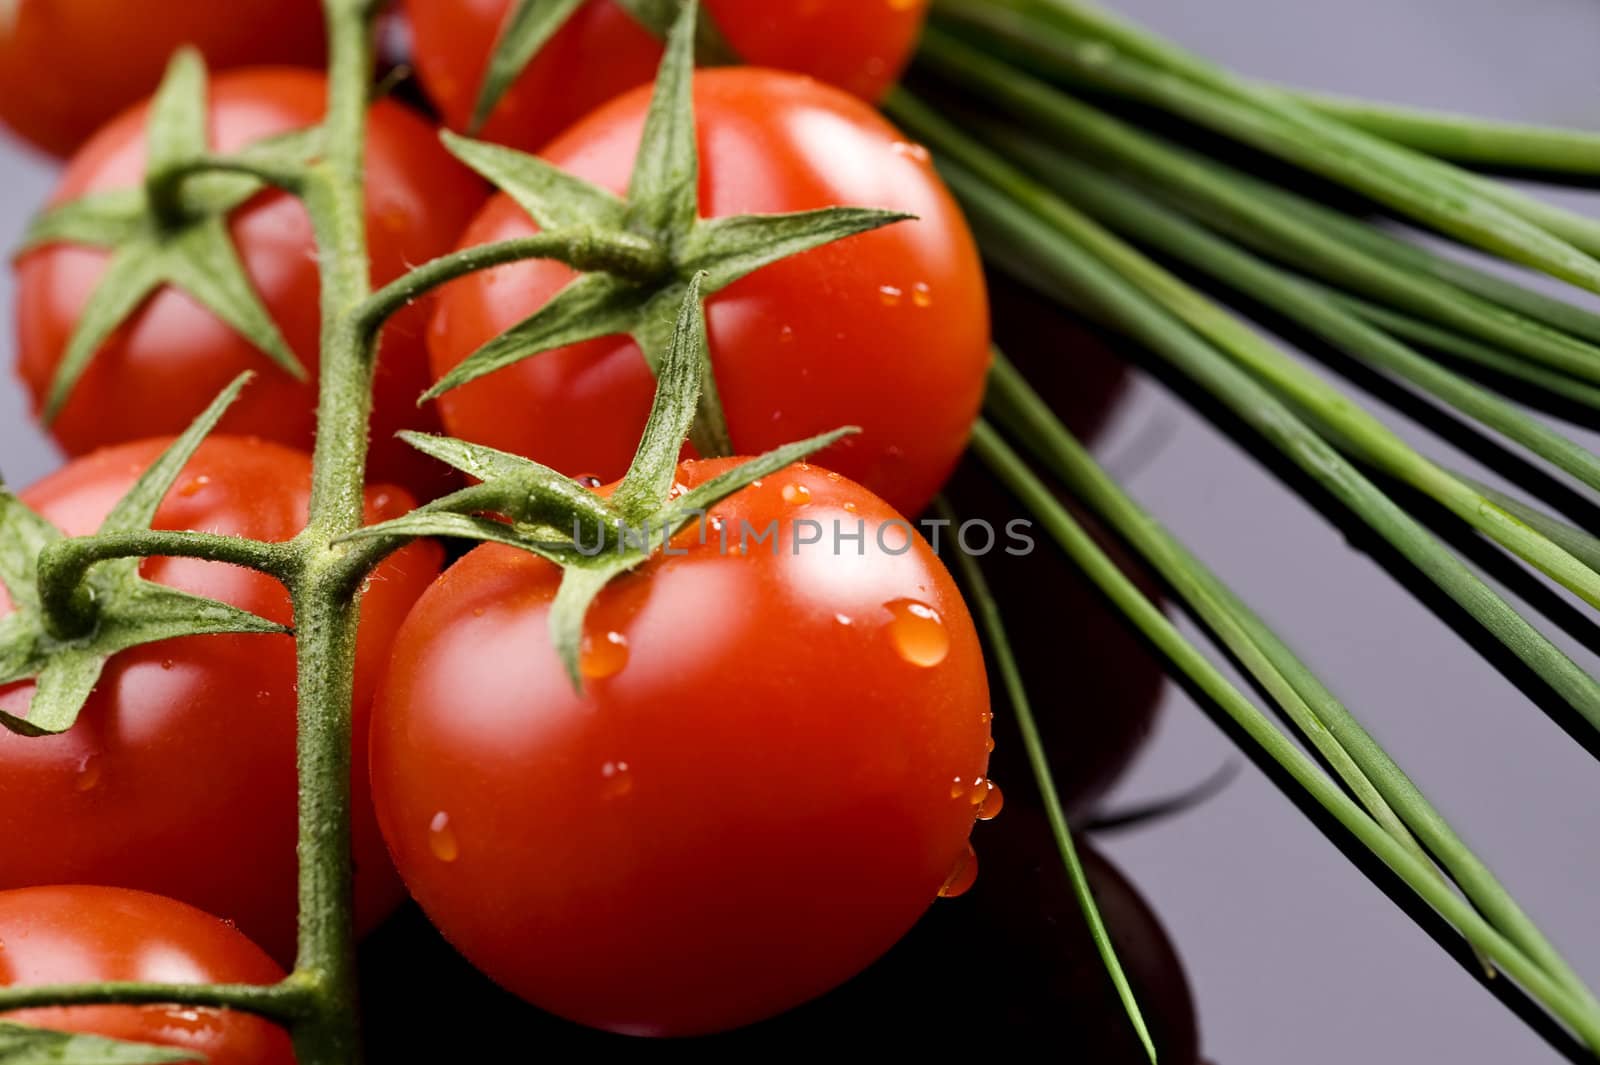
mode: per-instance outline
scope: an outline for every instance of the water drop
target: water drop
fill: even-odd
[[[808,487],[800,484],[788,484],[782,490],[782,499],[788,504],[796,506],[804,506],[810,502],[812,493]]]
[[[846,512],[855,513],[858,508],[856,503],[852,502],[846,502],[843,504],[843,508]]]
[[[986,753],[992,753],[995,748],[995,742],[992,736],[986,739],[985,748]]]
[[[849,626],[853,625],[853,618],[848,615],[841,613],[835,613],[835,619],[836,623],[842,626]]]
[[[580,486],[593,490],[600,487],[605,483],[602,479],[596,475],[588,473],[582,473],[573,478]]]
[[[211,478],[205,475],[201,475],[190,480],[179,488],[179,495],[183,497],[192,497],[198,493],[211,482]]]
[[[161,669],[165,671],[170,671],[175,667],[175,663],[173,659],[164,659],[161,663]]]
[[[957,860],[939,893],[940,897],[953,898],[965,894],[973,885],[977,877],[978,867],[977,857],[969,841],[964,852]]]
[[[991,820],[999,814],[1003,808],[1004,798],[1001,789],[992,781],[986,781],[987,789],[979,805],[977,816],[978,820],[985,821]]]
[[[629,651],[627,639],[623,634],[613,631],[608,631],[597,638],[588,634],[584,636],[580,657],[580,672],[586,679],[597,680],[614,676],[624,668],[628,661]]]
[[[930,286],[924,282],[919,282],[913,287],[912,296],[913,302],[916,307],[924,309],[932,306],[933,298]]]
[[[460,851],[458,841],[447,813],[441,811],[434,816],[429,827],[429,846],[434,856],[442,862],[451,863],[458,859]]]
[[[601,767],[602,787],[602,794],[604,798],[612,799],[624,797],[633,789],[633,778],[629,764],[625,761],[618,760],[614,762],[607,762]]]
[[[919,163],[928,163],[931,157],[928,150],[924,145],[908,142],[895,142],[892,146],[892,150],[897,154],[909,160]]]
[[[909,663],[925,668],[937,666],[947,657],[950,647],[950,637],[939,615],[932,607],[916,600],[902,599],[889,602],[885,606],[892,616],[889,626],[890,638],[901,657]]]
[[[967,793],[968,789],[961,777],[957,776],[952,779],[949,791],[951,799],[958,799],[964,797]]]
[[[885,285],[879,288],[880,301],[886,306],[891,307],[898,306],[903,298],[903,290],[895,286]]]
[[[79,763],[75,782],[76,790],[80,792],[88,792],[94,790],[98,785],[102,776],[102,769],[99,757],[93,754],[88,754],[83,757]]]

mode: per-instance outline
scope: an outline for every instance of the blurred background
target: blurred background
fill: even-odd
[[[1044,572],[1014,558],[995,561],[1054,751],[1084,794],[1082,821],[1113,820],[1237,767],[1221,792],[1184,811],[1093,836],[1137,892],[1104,871],[1123,936],[1151,942],[1149,978],[1179,1044],[1197,1020],[1205,1057],[1217,1065],[1343,1065],[1352,1061],[1549,1062],[1560,1057],[1424,932],[1259,772],[1064,566],[1052,559]],[[1186,407],[1180,384],[1130,370],[1097,337],[1004,287],[997,296],[997,331],[1022,362],[1051,381],[1047,390],[1127,487],[1280,629],[1411,773],[1591,982],[1600,984],[1600,933],[1594,884],[1600,876],[1600,774],[1593,759],[1427,605],[1412,595],[1339,517],[1303,502],[1235,440]],[[1600,6],[1589,0],[1350,0],[1342,5],[1266,0],[1113,0],[1112,6],[1218,61],[1249,74],[1311,88],[1521,120],[1600,129]],[[1059,1035],[1068,1060],[1120,1062],[1126,1050],[1091,1050],[1118,1021],[1113,1002],[1088,992],[1086,1011],[1063,1006],[1070,981],[1037,998],[1039,951],[1071,939],[1040,935],[1023,917],[1070,923],[1058,885],[1019,897],[1049,869],[1048,843],[1003,705],[995,776],[1007,790],[1008,812],[976,832],[981,885],[970,898],[940,903],[920,936],[842,996],[799,1017],[809,1025],[850,1018],[907,1037],[917,1012],[951,1026],[949,1007],[893,977],[933,969],[996,1050]],[[10,247],[53,184],[54,165],[10,140],[0,141],[0,242]],[[32,424],[19,386],[0,383],[0,469],[11,484],[28,484],[60,459]],[[1369,394],[1377,411],[1423,448],[1492,481],[1496,475],[1394,406],[1394,394]],[[374,972],[402,956],[449,968],[448,951],[415,954],[428,933],[410,913],[372,947]],[[969,469],[957,489],[969,509],[1004,509],[1005,503]],[[1183,962],[1179,971],[1136,896],[1148,903]],[[385,1014],[411,1007],[399,989],[379,990]],[[1562,191],[1560,201],[1597,212],[1600,197]],[[1580,642],[1560,638],[1581,665],[1600,668]],[[454,1016],[469,1028],[475,992],[462,995]],[[1,276],[0,317],[11,320],[12,284]],[[15,361],[9,325],[0,331],[0,361]],[[1132,764],[1102,799],[1111,775]],[[1016,927],[995,916],[1011,908]]]

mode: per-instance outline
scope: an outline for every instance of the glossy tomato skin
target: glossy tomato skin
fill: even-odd
[[[707,0],[704,6],[734,50],[750,64],[808,74],[870,102],[878,100],[899,77],[914,48],[926,14],[928,0],[811,0],[779,3],[744,0]],[[533,152],[594,108],[624,92],[652,81],[662,57],[662,44],[611,0],[591,0],[560,30],[514,82],[480,134],[487,139]],[[470,122],[491,52],[511,5],[510,0],[407,0],[405,11],[412,28],[413,54],[426,90],[454,129],[465,130]]]
[[[248,65],[279,64],[321,67],[324,50],[323,16],[318,0],[230,0],[226,3],[206,3],[193,0],[141,0],[137,3],[107,3],[102,0],[17,0],[0,21],[0,122],[44,150],[61,156],[71,153],[108,119],[154,91],[173,52],[185,44],[199,48],[213,71]]]
[[[273,985],[283,978],[283,971],[258,947],[222,921],[185,904],[151,894],[117,888],[82,886],[53,886],[0,891],[0,986],[23,987],[51,984],[120,981]],[[211,1009],[121,1006],[26,1010],[0,1015],[5,1021],[143,1043],[177,1047],[203,1055],[210,1065],[295,1065],[288,1035],[265,1019]]]
[[[800,465],[763,480],[713,510],[703,545],[692,528],[664,553],[603,591],[587,620],[586,696],[574,694],[551,648],[546,617],[560,576],[552,565],[509,547],[481,546],[448,571],[407,618],[373,715],[373,787],[385,836],[409,889],[448,939],[491,978],[540,1007],[592,1026],[633,1034],[684,1035],[727,1029],[778,1013],[840,984],[889,948],[926,909],[965,852],[975,814],[970,785],[986,772],[990,714],[982,654],[966,608],[943,565],[885,503],[838,475]],[[692,487],[727,468],[728,460],[684,463],[679,480]],[[868,529],[865,547],[832,545],[833,522]],[[811,535],[802,518],[830,532],[821,544],[796,544]],[[776,540],[740,542],[776,523]]]
[[[182,638],[131,649],[114,657],[76,725],[58,737],[26,738],[0,730],[0,888],[59,883],[110,883],[175,897],[229,920],[283,961],[293,954],[296,889],[295,662],[293,640],[287,635],[225,635]],[[156,515],[155,528],[205,530],[275,541],[289,540],[306,523],[310,462],[303,454],[257,440],[214,436],[203,444]],[[90,533],[166,441],[148,441],[107,449],[79,460],[22,494],[29,505],[69,535]],[[438,546],[422,542],[392,557],[375,573],[364,598],[355,677],[357,736],[361,743],[379,669],[407,610],[439,571]],[[164,584],[231,603],[281,623],[292,621],[288,593],[272,579],[240,568],[195,560],[157,559],[144,563],[144,575]],[[360,750],[355,777],[358,919],[369,928],[390,911],[401,895],[375,824]],[[368,490],[367,518],[376,522],[410,510],[410,499],[397,488]],[[0,708],[25,716],[32,683],[0,688]],[[0,592],[0,612],[11,609]]]
[[[308,368],[308,380],[297,383],[215,316],[178,291],[160,291],[100,349],[50,430],[71,455],[129,440],[180,432],[237,374],[257,370],[257,380],[222,421],[222,432],[260,436],[309,450],[315,429],[315,371],[319,340],[319,275],[310,220],[298,201],[284,193],[267,191],[233,214],[230,226],[246,268],[289,345]],[[484,196],[479,182],[445,153],[427,123],[395,102],[383,101],[372,108],[368,149],[367,220],[374,283],[386,283],[414,265],[448,250]],[[53,244],[27,254],[17,263],[19,372],[38,407],[108,259],[105,250]],[[396,316],[383,337],[375,396],[373,476],[430,495],[440,483],[439,467],[393,438],[399,428],[436,429],[433,413],[416,409],[415,399],[428,385],[423,335],[427,310],[420,305]],[[274,68],[236,72],[213,79],[209,123],[213,145],[223,152],[320,121],[327,86],[321,73]],[[147,108],[142,104],[105,128],[73,158],[52,198],[55,205],[142,180]]]
[[[702,157],[701,210],[706,217],[799,211],[843,204],[902,210],[918,218],[767,266],[707,301],[711,357],[735,449],[750,454],[850,424],[864,430],[819,456],[819,461],[866,485],[904,513],[917,513],[938,490],[962,452],[979,407],[989,358],[987,295],[977,252],[961,214],[921,149],[905,143],[883,119],[861,102],[809,79],[772,71],[716,70],[696,75],[695,98]],[[624,474],[650,408],[655,383],[635,343],[619,336],[540,354],[441,397],[444,421],[453,434],[532,457],[572,475],[592,473],[607,481]],[[574,276],[560,264],[528,261],[456,281],[441,292],[428,340],[435,373],[441,376],[489,340],[533,313]],[[641,90],[616,100],[564,135],[544,153],[552,163],[615,191],[624,191],[639,142],[649,91]],[[508,196],[496,195],[466,231],[463,247],[528,235],[537,227]]]

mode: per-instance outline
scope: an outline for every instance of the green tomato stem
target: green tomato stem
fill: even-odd
[[[234,1010],[289,1024],[308,1012],[309,990],[302,982],[290,980],[276,985],[224,985],[123,982],[0,988],[0,1013],[34,1008],[109,1005],[165,1005]]]

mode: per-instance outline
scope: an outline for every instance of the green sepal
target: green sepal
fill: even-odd
[[[700,274],[684,286],[670,341],[665,343],[652,410],[628,473],[608,500],[551,469],[521,457],[453,439],[412,433],[401,435],[414,446],[483,482],[409,515],[352,533],[343,540],[442,536],[514,546],[562,566],[564,573],[549,621],[552,641],[576,690],[583,691],[580,664],[584,620],[589,606],[608,582],[648,561],[656,549],[733,494],[858,430],[845,428],[784,446],[740,465],[675,498],[673,490],[682,446],[691,426],[703,422],[702,397],[710,368]]]
[[[665,275],[648,281],[591,271],[564,288],[534,314],[484,344],[435,383],[421,398],[424,402],[537,354],[589,340],[625,334],[635,339],[653,373],[659,374],[690,281],[700,275],[703,295],[710,295],[781,259],[910,218],[903,213],[869,208],[841,207],[779,215],[750,215],[702,221],[698,216],[698,160],[692,88],[696,4],[682,5],[659,73],[625,202],[606,190],[562,172],[540,158],[446,133],[445,144],[457,157],[507,192],[545,232],[583,230],[595,233],[625,233],[655,243],[670,265]],[[706,371],[692,439],[699,453],[708,457],[734,452],[713,377]],[[668,0],[676,14],[678,0]]]
[[[468,131],[481,131],[511,86],[519,79],[531,61],[572,18],[586,0],[516,0],[497,36],[475,104]],[[668,37],[683,8],[695,6],[680,0],[618,0],[618,5],[646,30],[663,39]],[[730,65],[739,62],[737,55],[708,13],[702,11],[694,35],[694,52],[707,65]]]
[[[687,234],[698,220],[699,161],[693,98],[693,37],[699,5],[692,0],[684,5],[667,39],[666,53],[659,69],[629,184],[628,228],[657,238],[670,246],[676,238]]]
[[[297,380],[305,380],[308,372],[287,344],[250,279],[228,229],[227,215],[261,190],[263,182],[247,174],[223,173],[196,175],[175,186],[165,174],[206,157],[208,149],[206,118],[206,72],[199,54],[187,48],[176,54],[152,103],[148,122],[146,180],[140,188],[101,193],[54,208],[35,221],[24,238],[22,252],[52,243],[71,243],[112,249],[112,257],[68,341],[46,395],[41,414],[47,423],[57,417],[93,358],[111,335],[161,289],[168,286],[188,294],[264,354],[274,365]],[[238,159],[263,165],[302,158],[320,144],[320,131],[310,130],[277,136],[238,153]]]
[[[441,132],[442,143],[460,161],[510,196],[542,229],[547,231],[582,226],[613,230],[622,228],[626,220],[627,203],[608,190],[570,174],[538,157],[506,147],[461,136],[446,130]]]
[[[93,604],[96,624],[82,636],[66,639],[53,635],[47,625],[37,583],[39,555],[51,544],[64,539],[61,533],[0,485],[0,575],[15,610],[0,621],[0,686],[32,678],[37,682],[26,719],[0,711],[0,726],[27,736],[58,734],[72,727],[107,662],[115,653],[145,644],[185,636],[228,633],[281,634],[290,631],[283,626],[221,602],[189,594],[144,580],[139,574],[139,558],[122,558],[99,563],[87,574],[83,589]],[[251,375],[245,374],[233,382],[193,424],[145,471],[103,521],[99,533],[129,533],[147,528],[159,505],[203,439],[213,429]]]
[[[584,4],[587,0],[517,0],[510,12],[495,43],[472,115],[470,130],[476,132],[482,128],[511,85],[515,82],[532,59]]]
[[[177,1063],[206,1061],[204,1055],[179,1048],[120,1041],[96,1036],[52,1031],[0,1021],[0,1065],[173,1065]]]

